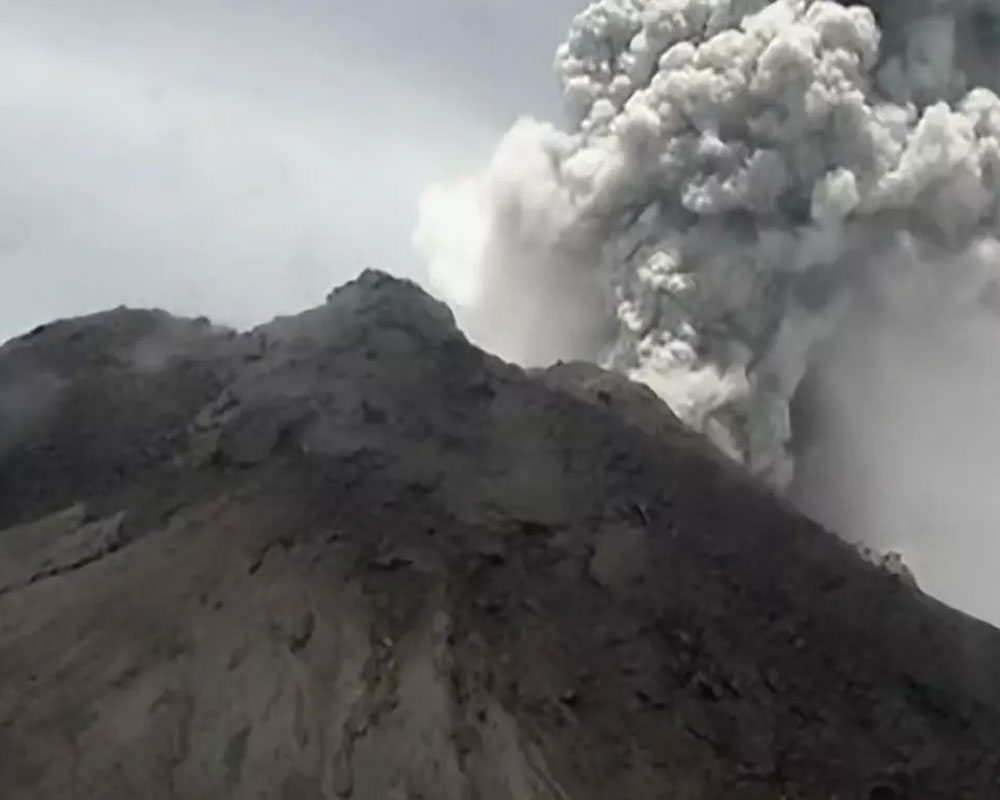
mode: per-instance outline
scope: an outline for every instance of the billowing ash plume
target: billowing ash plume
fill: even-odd
[[[1000,1],[895,0],[850,6],[824,0],[595,0],[576,17],[555,61],[565,96],[568,129],[524,118],[504,138],[486,172],[457,186],[432,188],[423,199],[417,239],[437,288],[466,308],[464,320],[474,338],[522,361],[583,354],[597,357],[649,384],[685,419],[778,488],[787,488],[795,475],[790,404],[817,355],[863,304],[886,314],[964,313],[1000,298],[1000,100],[995,93],[1000,49],[988,45],[1000,25]]]

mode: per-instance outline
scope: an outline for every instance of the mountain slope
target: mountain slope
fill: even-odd
[[[441,798],[499,800],[619,798],[994,798],[1000,790],[1000,633],[920,594],[770,496],[679,424],[649,392],[584,364],[528,373],[476,350],[458,333],[448,310],[409,283],[368,271],[315,309],[241,335],[154,312],[119,311],[55,324],[0,349],[0,782],[4,798]]]

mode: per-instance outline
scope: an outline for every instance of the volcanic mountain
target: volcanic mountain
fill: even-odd
[[[1000,797],[1000,632],[930,598],[795,511],[675,418],[649,389],[581,362],[528,372],[476,349],[457,329],[449,309],[410,283],[368,270],[317,308],[241,333],[159,312],[122,309],[40,327],[0,349],[0,794],[5,800],[264,797],[291,800],[469,800],[987,798]]]

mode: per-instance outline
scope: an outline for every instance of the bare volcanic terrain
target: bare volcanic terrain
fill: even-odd
[[[296,800],[866,800],[1000,798],[1000,632],[936,602],[787,507],[678,423],[650,391],[581,363],[528,372],[477,350],[458,332],[449,310],[413,285],[369,270],[314,309],[241,334],[158,312],[119,310],[44,326],[0,349],[0,796],[6,800],[204,800],[227,797]]]

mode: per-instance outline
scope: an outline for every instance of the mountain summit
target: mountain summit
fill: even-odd
[[[5,800],[264,797],[291,800],[479,800],[994,798],[1000,795],[1000,632],[936,602],[789,508],[679,422],[651,391],[584,363],[528,372],[482,352],[461,335],[448,308],[410,283],[368,270],[317,307],[243,334],[157,312],[121,309],[41,327],[0,349],[0,794]]]

